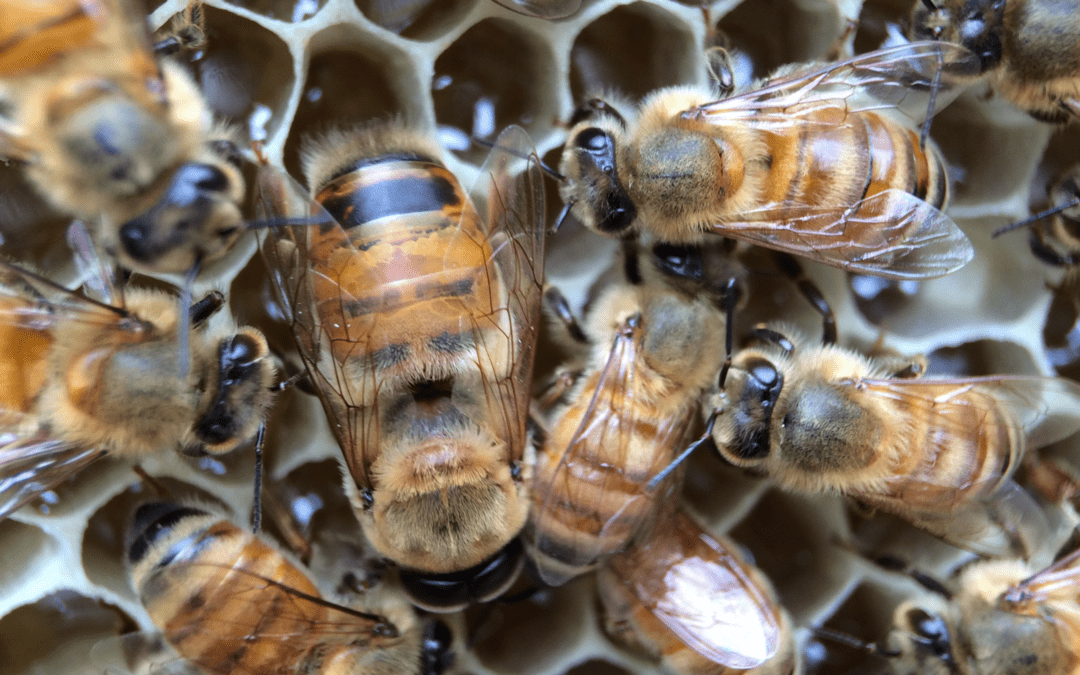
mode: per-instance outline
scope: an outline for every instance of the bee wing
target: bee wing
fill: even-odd
[[[1034,447],[1069,436],[1080,428],[1080,385],[1061,378],[1003,376],[947,380],[861,380],[855,384],[869,395],[886,397],[900,402],[899,408],[909,411],[930,448],[921,466],[887,480],[884,493],[852,493],[854,497],[892,512],[956,545],[993,555],[1029,555],[1048,537],[1050,529],[1047,519],[1032,497],[1011,479],[1028,446]]]
[[[24,437],[15,437],[9,433],[0,434],[0,440],[6,441],[0,448],[0,519],[3,519],[39,495],[59,485],[104,455],[105,451],[51,438],[40,432]],[[0,417],[6,417],[5,411],[0,411]]]
[[[75,261],[80,273],[84,291],[89,296],[108,305],[124,307],[122,287],[117,284],[115,276],[115,269],[98,254],[97,249],[84,224],[80,221],[73,221],[67,231],[67,241],[75,256]]]
[[[846,207],[770,204],[738,214],[751,219],[744,221],[725,221],[714,228],[723,235],[777,250],[785,251],[821,263],[853,272],[900,280],[925,280],[950,274],[974,258],[974,250],[970,241],[949,217],[932,205],[905,191],[890,188]]]
[[[327,413],[332,419],[331,428],[343,451],[344,458],[353,477],[364,487],[371,485],[366,466],[356,445],[358,434],[354,431],[365,422],[353,402],[360,397],[353,394],[353,382],[330,352],[332,337],[322,322],[314,289],[317,284],[322,297],[339,299],[342,305],[356,301],[343,278],[349,267],[340,268],[336,277],[312,268],[311,236],[313,228],[337,240],[337,244],[346,252],[353,248],[344,229],[303,187],[282,169],[262,163],[257,176],[257,202],[261,218],[278,219],[283,223],[266,229],[260,246],[277,299],[286,316],[291,317],[291,327],[298,344],[298,350]]]
[[[1080,548],[1039,572],[1018,583],[1007,591],[1003,599],[1006,606],[1011,605],[1016,606],[1036,604],[1052,600],[1060,600],[1075,603],[1080,591]]]
[[[975,54],[961,46],[944,42],[922,41],[879,50],[820,67],[812,66],[765,81],[761,86],[746,92],[685,111],[683,117],[702,120],[719,125],[729,123],[748,124],[757,129],[778,131],[805,126],[807,114],[828,109],[839,114],[827,116],[831,124],[844,125],[848,114],[876,110],[896,110],[917,124],[953,99],[979,72],[979,62]]]
[[[78,294],[30,271],[0,260],[0,325],[32,331],[44,331],[53,326],[72,322],[87,323],[95,325],[115,325],[118,331],[136,330],[135,323],[121,321],[128,316],[123,309],[100,302],[91,297]],[[103,289],[109,283],[105,280],[99,279],[91,284]]]
[[[527,440],[526,428],[531,398],[532,367],[540,319],[540,309],[543,286],[544,232],[544,198],[543,175],[531,140],[523,129],[511,125],[499,135],[470,192],[470,198],[480,213],[486,213],[487,238],[492,252],[486,270],[495,269],[500,278],[491,280],[489,286],[497,296],[483,327],[473,324],[462,327],[474,335],[485,396],[497,404],[489,407],[503,418],[494,422],[501,427],[502,437],[507,440],[510,459],[515,462],[522,458]],[[473,321],[475,311],[462,311],[463,321]],[[467,397],[475,400],[475,393],[469,392]],[[496,370],[510,375],[498,376]]]
[[[556,19],[568,17],[577,11],[581,4],[581,0],[494,0],[499,4],[506,8],[523,15],[549,19]]]
[[[782,638],[780,610],[770,592],[756,577],[760,574],[739,557],[727,540],[714,538],[689,517],[678,511],[673,520],[661,521],[648,539],[611,558],[609,563],[618,583],[622,584],[668,629],[690,648],[714,662],[728,668],[746,670],[762,665],[778,652]]]
[[[673,486],[674,475],[652,493],[645,486],[673,460],[675,451],[657,451],[647,458],[631,457],[637,439],[648,450],[677,447],[689,423],[687,416],[639,424],[637,409],[626,393],[635,391],[638,359],[636,332],[628,321],[618,330],[606,360],[596,375],[588,376],[582,395],[590,396],[575,430],[564,447],[554,449],[556,454],[547,452],[559,438],[552,432],[544,449],[549,463],[558,461],[546,484],[538,476],[534,481],[534,491],[545,496],[543,506],[531,512],[532,526],[530,530],[535,549],[565,558],[569,549],[577,566],[591,565],[604,555],[621,549],[639,535],[655,514],[655,506]],[[550,585],[560,585],[570,579],[559,570],[539,565],[540,576]],[[572,422],[579,405],[571,404],[553,426]],[[652,429],[652,438],[644,439],[645,429]],[[611,514],[602,505],[617,506]]]
[[[188,589],[210,589],[201,599],[206,602],[179,615],[165,627],[166,638],[170,632],[183,638],[178,650],[186,659],[214,675],[264,675],[268,673],[292,673],[299,663],[317,664],[318,656],[337,663],[345,650],[361,655],[367,648],[373,651],[386,641],[385,631],[390,625],[378,617],[343,606],[278,581],[239,567],[190,560],[171,562],[155,571],[157,589],[170,589],[181,598]],[[283,661],[278,669],[258,671],[245,667],[245,663],[259,663],[258,657],[244,662],[239,657],[237,644],[249,645],[253,652],[265,645]],[[273,569],[265,558],[275,555],[274,568],[284,569],[283,578],[304,574],[282,555],[263,551],[262,569]],[[184,647],[189,645],[200,653],[186,653]],[[228,573],[223,584],[223,566]]]

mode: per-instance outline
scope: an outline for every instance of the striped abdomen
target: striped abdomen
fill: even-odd
[[[20,325],[18,318],[19,310],[28,304],[18,299],[4,298],[0,303],[0,382],[5,383],[0,389],[0,425],[17,424],[21,416],[15,415],[10,419],[6,419],[10,413],[29,413],[48,376],[46,360],[53,343],[53,335],[48,331],[28,325]]]
[[[820,230],[827,230],[837,214],[886,190],[894,189],[909,193],[940,210],[944,209],[948,200],[948,184],[943,161],[932,146],[920,147],[919,133],[872,112],[846,113],[837,108],[827,108],[805,114],[805,121],[791,126],[786,133],[763,133],[762,140],[767,144],[771,162],[761,196],[760,205],[788,208],[802,206],[834,210],[832,214],[822,214]],[[907,210],[872,201],[861,206],[845,220],[844,240],[854,245],[863,244],[873,249],[880,238],[878,231],[883,221]],[[815,228],[799,227],[801,233]]]
[[[908,399],[897,402],[896,416],[906,421],[906,451],[899,453],[900,463],[893,478],[888,481],[886,493],[913,507],[948,511],[965,502],[990,495],[1012,474],[1024,454],[1026,441],[1023,429],[1002,403],[984,391],[973,388],[943,401],[935,401],[929,397]]]
[[[100,27],[98,21],[91,15],[91,11],[99,13],[112,11],[95,2],[80,2],[76,0],[54,0],[50,2],[23,2],[19,0],[4,0],[0,5],[0,76],[11,77],[27,74],[38,69],[64,54],[93,45]]]
[[[155,504],[142,507],[136,517],[150,516],[143,533],[135,539],[129,552],[134,585],[150,616],[172,646],[187,660],[214,674],[229,675],[234,673],[350,675],[367,672],[354,666],[369,653],[392,646],[397,640],[385,635],[376,635],[377,622],[355,615],[322,600],[317,589],[303,573],[278,552],[230,522],[189,507]]]
[[[624,549],[655,515],[658,499],[663,499],[663,488],[651,493],[645,489],[649,480],[667,466],[686,445],[686,430],[691,429],[694,411],[690,405],[679,413],[661,417],[648,403],[632,400],[632,392],[614,391],[602,392],[598,399],[623,414],[594,417],[575,440],[584,416],[588,415],[600,373],[591,374],[576,401],[562,413],[539,454],[533,485],[530,521],[533,558],[547,580],[567,580],[590,569],[600,558]],[[613,389],[619,385],[609,381],[604,388]]]
[[[334,343],[335,357],[342,362],[366,355],[375,368],[390,368],[406,360],[441,363],[473,346],[473,329],[491,326],[493,309],[502,306],[502,292],[483,222],[455,177],[445,167],[431,160],[390,156],[356,162],[319,189],[316,198],[345,230],[333,226],[323,227],[313,237],[311,251],[314,291],[322,324]]]

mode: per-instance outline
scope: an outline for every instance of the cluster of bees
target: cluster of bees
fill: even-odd
[[[211,673],[439,673],[453,670],[452,635],[438,615],[500,598],[523,576],[552,587],[595,570],[608,634],[655,657],[668,673],[801,673],[790,620],[765,576],[726,538],[709,532],[678,505],[686,455],[704,451],[799,494],[841,494],[986,558],[965,568],[952,589],[902,565],[928,592],[896,609],[895,629],[882,644],[868,645],[820,627],[820,634],[878,654],[896,673],[1078,673],[1080,552],[1046,550],[1055,537],[1044,506],[1074,498],[1080,469],[1040,463],[1032,451],[1080,431],[1080,385],[1066,379],[1007,375],[950,380],[924,377],[926,361],[876,348],[870,356],[838,347],[836,318],[798,259],[892,280],[924,280],[952,273],[974,257],[971,243],[948,216],[949,172],[928,134],[933,113],[978,79],[1042,121],[1065,124],[1080,119],[1080,39],[1077,2],[922,2],[909,15],[909,41],[843,60],[789,66],[740,91],[725,49],[710,50],[715,86],[665,88],[633,107],[609,98],[584,100],[569,118],[559,170],[543,165],[521,128],[499,133],[471,192],[447,168],[432,134],[400,122],[366,121],[307,139],[302,152],[305,187],[212,115],[182,61],[206,43],[202,5],[196,0],[159,35],[149,36],[143,14],[120,0],[3,1],[0,11],[0,148],[52,206],[75,219],[67,235],[84,282],[78,293],[15,261],[0,262],[0,421],[0,517],[5,517],[107,454],[132,461],[175,448],[188,455],[220,455],[261,440],[278,391],[294,384],[318,395],[342,454],[343,488],[378,572],[353,570],[360,591],[340,603],[260,533],[262,484],[256,480],[252,532],[203,504],[148,501],[133,512],[126,551],[131,583],[156,625],[185,662]],[[223,294],[192,297],[194,279],[253,229],[302,366],[293,377],[260,330],[217,321]],[[622,243],[620,278],[596,294],[581,322],[543,271],[546,232],[569,217]],[[749,246],[764,247],[823,319],[820,340],[775,322],[737,341],[734,326],[751,284],[738,255]],[[1072,267],[1079,262],[1080,182],[1075,169],[1056,182],[1052,209],[1032,219],[1031,250],[1049,264]],[[533,383],[534,355],[544,316],[570,358],[548,382]],[[577,0],[499,0],[510,10],[554,20],[580,10]],[[130,271],[184,276],[178,294],[127,284]],[[544,194],[554,181],[566,208],[546,215]]]

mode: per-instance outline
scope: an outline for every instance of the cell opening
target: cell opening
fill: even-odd
[[[604,92],[614,90],[635,102],[654,90],[662,87],[695,82],[699,74],[697,66],[699,58],[693,37],[685,23],[665,11],[643,2],[616,8],[585,27],[578,36],[571,51],[570,85],[575,104]]]
[[[490,149],[472,143],[471,138],[493,140],[502,129],[512,124],[522,126],[534,139],[550,128],[558,112],[553,107],[555,86],[553,58],[547,46],[538,38],[520,29],[512,22],[501,19],[486,19],[469,29],[436,58],[431,88],[440,143],[459,157],[475,164],[482,163]]]
[[[326,4],[327,0],[224,0],[230,4],[247,9],[251,11],[277,20],[295,23],[307,20],[315,16],[322,7]]]
[[[737,53],[746,54],[753,65],[753,79],[765,77],[784,64],[806,62],[821,58],[842,34],[846,23],[841,16],[837,5],[833,3],[807,3],[796,0],[756,0],[741,3],[719,21],[717,28],[726,39],[729,47]]]
[[[369,20],[387,30],[412,40],[434,40],[459,23],[476,2],[487,2],[491,0],[355,0],[357,7]]]

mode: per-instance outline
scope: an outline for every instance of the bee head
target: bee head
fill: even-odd
[[[559,170],[567,179],[559,190],[565,202],[575,204],[573,212],[585,225],[603,234],[622,236],[628,233],[637,216],[637,210],[619,177],[618,156],[626,122],[607,105],[600,114],[584,116],[578,113],[571,119],[581,119],[571,130],[563,154]]]
[[[440,613],[459,611],[474,603],[490,601],[502,595],[517,578],[524,564],[523,547],[519,538],[515,537],[495,555],[468,569],[445,574],[438,574],[404,568],[400,574],[402,585],[415,605],[428,611]]]

